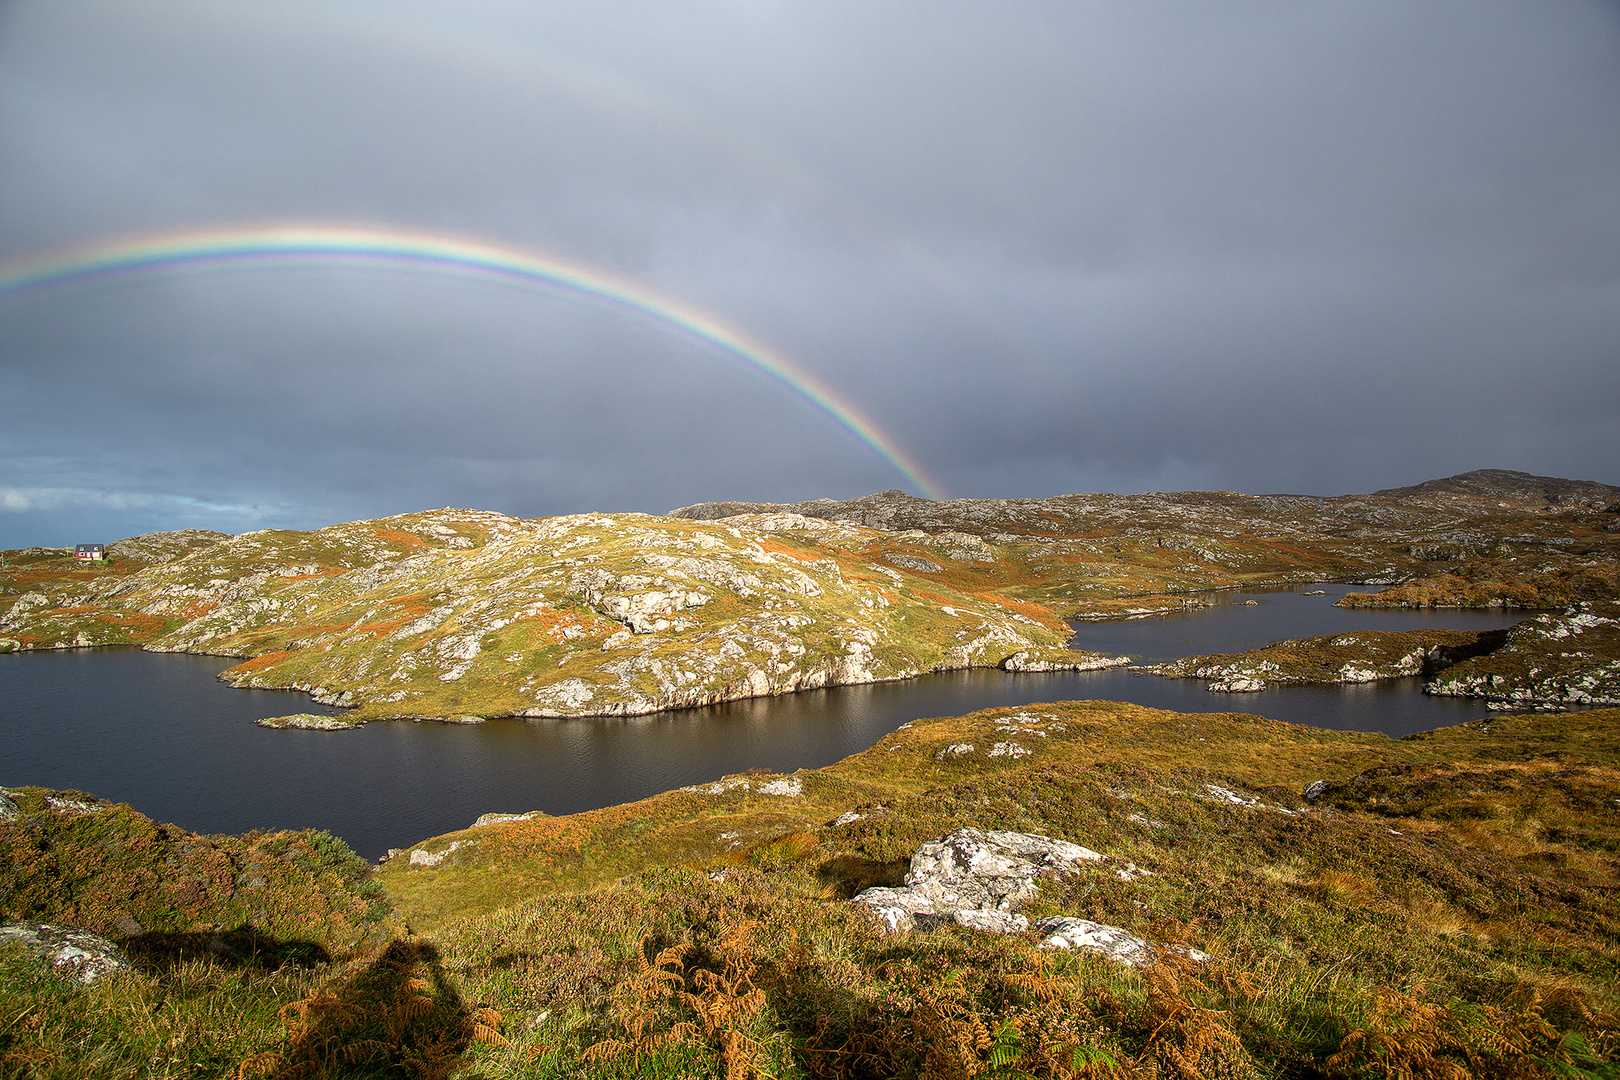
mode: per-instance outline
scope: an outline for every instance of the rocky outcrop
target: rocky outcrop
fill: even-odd
[[[476,828],[516,821],[525,821],[548,816],[543,811],[535,810],[522,813],[487,813],[479,816],[471,827]]]
[[[1017,910],[1038,891],[1037,880],[1043,874],[1056,876],[1077,874],[1083,863],[1103,861],[1104,855],[1073,843],[1025,834],[965,828],[923,845],[913,857],[903,888],[872,887],[863,891],[854,900],[871,908],[889,931],[923,929],[951,922],[970,927],[1005,932],[1026,930],[1030,924]]]
[[[1506,631],[1503,645],[1488,654],[1451,666],[1425,686],[1425,692],[1436,695],[1484,698],[1493,709],[1544,708],[1620,704],[1620,602],[1597,601],[1579,604],[1560,614],[1544,614],[1527,619]]]
[[[341,717],[304,713],[256,720],[254,724],[267,728],[330,731],[351,730],[361,725]]]
[[[107,976],[130,967],[128,959],[112,941],[78,927],[30,921],[0,924],[0,946],[18,944],[54,971],[83,984],[92,984]]]
[[[1135,881],[1147,872],[1077,844],[1041,836],[1012,832],[964,828],[921,846],[913,857],[902,888],[874,887],[861,891],[853,901],[869,908],[888,932],[926,930],[949,924],[992,933],[1015,933],[1030,930],[1030,922],[1019,909],[1037,895],[1041,878],[1063,878],[1081,873],[1086,864],[1123,863],[1113,871],[1121,880]],[[1094,951],[1134,967],[1154,962],[1156,950],[1148,942],[1120,928],[1069,916],[1053,916],[1038,921],[1043,947]],[[1198,962],[1209,958],[1193,950],[1176,950]]]
[[[469,842],[464,840],[451,841],[448,846],[437,852],[430,852],[424,849],[414,849],[409,852],[408,862],[410,866],[431,868],[439,866],[459,849],[469,846]]]
[[[999,665],[1004,671],[1021,672],[1089,671],[1131,665],[1130,657],[1113,657],[1091,654],[1064,649],[1047,649],[1043,650],[1024,650],[1007,657]]]
[[[106,555],[115,560],[130,560],[153,565],[172,561],[230,538],[231,534],[208,530],[183,529],[149,533],[117,541],[107,546]]]

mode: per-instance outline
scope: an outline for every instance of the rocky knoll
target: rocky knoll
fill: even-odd
[[[354,707],[353,718],[626,715],[824,686],[903,678],[932,670],[1000,665],[1019,670],[1051,670],[1124,662],[1065,650],[1066,628],[1050,609],[995,589],[1029,553],[965,535],[924,546],[904,537],[792,515],[754,516],[713,523],[634,515],[579,515],[531,521],[465,510],[443,510],[301,532],[262,531],[218,541],[181,557],[115,576],[89,573],[20,595],[0,621],[0,645],[26,649],[136,642],[151,650],[196,652],[249,658],[221,676],[235,685],[303,689],[323,703]]]
[[[1544,614],[1527,619],[1506,631],[1504,645],[1490,652],[1448,668],[1424,688],[1433,695],[1483,697],[1494,707],[1509,708],[1620,704],[1620,603],[1595,601],[1579,605],[1562,614]]]
[[[1208,690],[1219,692],[1248,692],[1264,690],[1269,686],[1356,683],[1429,674],[1500,647],[1507,631],[1416,630],[1407,632],[1359,631],[1277,643],[1241,653],[1192,656],[1163,664],[1143,666],[1141,670],[1164,676],[1209,680]]]

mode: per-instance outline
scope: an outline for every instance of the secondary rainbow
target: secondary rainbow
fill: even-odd
[[[99,279],[205,265],[317,259],[396,265],[433,273],[471,275],[573,295],[618,310],[691,339],[712,350],[756,368],[820,409],[899,472],[913,488],[930,499],[942,498],[938,488],[898,445],[852,407],[777,351],[695,309],[598,271],[527,250],[441,234],[336,226],[269,226],[171,233],[106,243],[0,267],[0,299]]]

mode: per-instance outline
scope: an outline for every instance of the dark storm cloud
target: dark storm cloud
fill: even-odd
[[[0,7],[0,259],[123,235],[274,221],[352,222],[480,237],[591,266],[703,310],[783,350],[895,438],[951,493],[989,496],[1191,487],[1338,492],[1389,486],[1476,467],[1505,467],[1614,481],[1620,386],[1620,18],[1612,5],[1409,4],[367,4],[108,3],[55,0]],[[897,473],[828,417],[776,382],[668,333],[576,300],[372,268],[300,265],[143,276],[0,300],[0,544],[71,541],[160,527],[302,525],[452,503],[530,514],[586,509],[662,509],[702,499],[848,496],[900,483]]]

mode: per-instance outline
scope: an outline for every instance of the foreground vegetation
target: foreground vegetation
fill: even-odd
[[[1620,815],[1620,711],[1513,716],[1400,740],[1292,726],[1236,714],[1183,714],[1090,701],[917,721],[840,764],[787,777],[749,774],[581,815],[509,820],[433,839],[387,862],[373,877],[408,930],[386,944],[325,942],[325,957],[143,953],[127,938],[137,969],[84,989],[44,974],[18,955],[0,952],[0,1076],[727,1076],[1599,1077],[1620,1075]],[[851,896],[869,884],[897,884],[918,844],[962,826],[1005,828],[1073,840],[1110,856],[1079,876],[1047,882],[1028,914],[1071,914],[1122,927],[1161,945],[1187,944],[1213,957],[1197,965],[1166,948],[1148,969],[1037,947],[1035,937],[948,929],[885,936]]]

